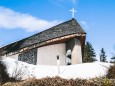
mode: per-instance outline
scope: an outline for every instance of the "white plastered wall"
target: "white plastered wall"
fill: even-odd
[[[3,57],[7,57],[12,58],[18,60],[18,55],[20,54],[12,54],[14,55],[5,56]]]
[[[38,48],[37,53],[37,64],[44,65],[57,65],[57,55],[59,55],[60,63],[60,65],[65,65],[65,59],[66,51],[66,47],[65,43],[59,43],[61,44],[56,44],[42,47]]]
[[[77,39],[75,39],[75,45],[73,49],[72,56],[72,64],[77,64],[82,63],[82,58],[81,45],[79,40]]]

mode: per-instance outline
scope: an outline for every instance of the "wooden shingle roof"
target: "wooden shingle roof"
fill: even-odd
[[[73,17],[71,20],[67,21],[55,26],[50,28],[46,30],[41,32],[29,37],[13,43],[6,46],[2,47],[3,51],[7,51],[4,53],[7,53],[15,51],[29,46],[32,45],[46,41],[52,39],[65,36],[67,35],[76,34],[86,34],[86,33],[79,24]]]

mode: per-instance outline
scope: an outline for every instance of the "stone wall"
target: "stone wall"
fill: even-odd
[[[37,49],[33,49],[25,52],[21,52],[23,53],[19,54],[18,59],[20,61],[27,62],[27,63],[36,65],[37,61]]]

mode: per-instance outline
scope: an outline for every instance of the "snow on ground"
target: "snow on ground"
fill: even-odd
[[[52,66],[38,65],[34,65],[19,61],[15,60],[16,59],[8,58],[9,57],[1,59],[0,58],[0,63],[1,63],[6,66],[6,70],[9,75],[9,77],[12,77],[17,79],[18,80],[23,80],[29,78],[43,78],[48,76],[49,77],[57,76],[57,75],[61,77],[66,79],[70,79],[72,78],[74,79],[79,78],[86,79],[98,77],[105,76],[111,64],[112,65],[111,63],[96,62],[92,63],[86,63],[73,65],[67,66],[60,66],[60,74],[58,74],[58,70],[57,66]]]
[[[111,64],[109,63],[95,62],[97,63],[87,63],[72,65],[67,67],[66,70],[65,72],[64,70],[64,72],[60,74],[60,77],[68,79],[71,78],[75,79],[78,78],[86,79],[91,78],[100,77],[105,76]]]

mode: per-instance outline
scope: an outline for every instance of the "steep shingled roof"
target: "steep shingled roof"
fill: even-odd
[[[50,28],[46,30],[41,32],[29,37],[16,42],[8,45],[2,48],[4,51],[8,51],[6,53],[12,52],[23,48],[34,44],[39,43],[52,39],[68,35],[77,33],[78,34],[86,34],[86,32],[85,32],[74,18],[71,19],[71,20],[64,22],[56,26]]]

